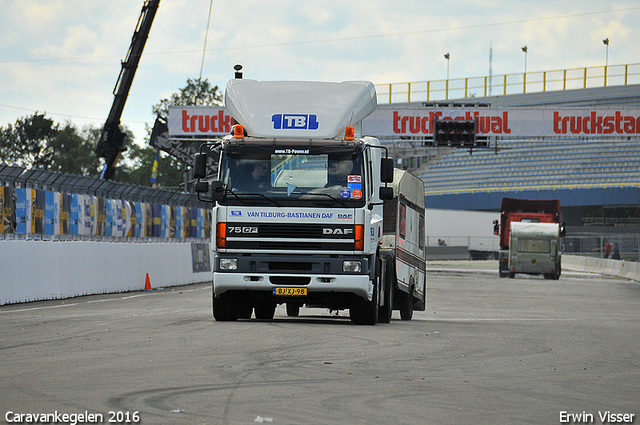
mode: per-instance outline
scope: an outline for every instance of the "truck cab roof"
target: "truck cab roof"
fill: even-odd
[[[367,81],[327,82],[293,81],[259,81],[247,79],[235,79],[228,82],[225,93],[225,106],[237,122],[243,126],[249,136],[269,138],[279,138],[332,139],[343,135],[346,127],[358,125],[363,119],[374,111],[377,105],[377,96],[373,84]]]

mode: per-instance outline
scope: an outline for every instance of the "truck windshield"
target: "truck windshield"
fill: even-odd
[[[361,152],[352,149],[345,152],[312,153],[307,149],[274,149],[272,154],[263,151],[249,152],[225,152],[221,159],[219,176],[227,192],[225,203],[241,205],[254,202],[263,203],[270,200],[279,205],[294,205],[320,202],[329,206],[354,207],[364,205],[365,191],[365,179],[363,171]]]

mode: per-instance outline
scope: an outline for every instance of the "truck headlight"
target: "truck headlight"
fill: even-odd
[[[344,261],[343,262],[343,272],[356,272],[356,273],[361,271],[362,267],[361,261],[357,260],[346,260]]]
[[[238,266],[236,258],[221,258],[219,261],[219,265],[221,270],[237,270]]]

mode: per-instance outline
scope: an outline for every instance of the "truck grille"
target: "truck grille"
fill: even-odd
[[[227,234],[226,245],[227,249],[289,250],[330,250],[353,251],[355,244],[355,226],[351,224],[303,224],[281,223],[234,223],[227,223]]]

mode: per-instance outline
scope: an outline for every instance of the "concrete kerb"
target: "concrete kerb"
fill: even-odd
[[[580,271],[596,273],[613,276],[621,277],[640,282],[640,264],[622,260],[603,259],[599,258],[577,256],[571,255],[562,255],[562,264],[563,268]]]
[[[632,262],[626,261],[621,261],[621,272],[623,276],[629,279],[636,280],[634,277],[640,276],[640,264]]]

